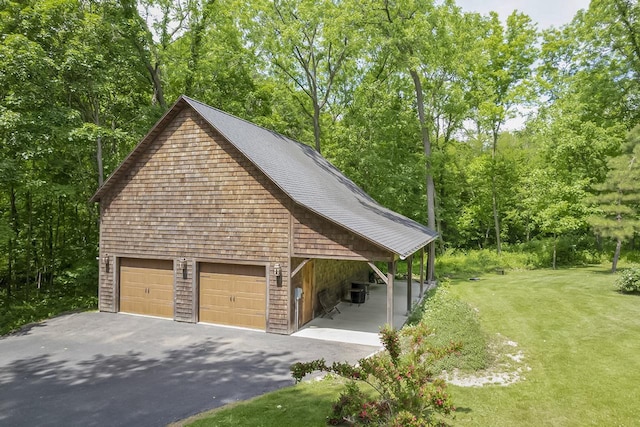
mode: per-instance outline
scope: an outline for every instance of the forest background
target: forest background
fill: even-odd
[[[108,1],[64,0],[0,0],[0,295],[4,313],[17,304],[37,304],[49,298],[82,306],[96,302],[99,207],[87,200],[181,93],[313,146],[380,203],[437,230],[440,237],[433,250],[440,256],[473,250],[526,255],[528,267],[554,267],[612,260],[614,269],[621,251],[633,261],[639,222],[640,182],[638,159],[640,145],[640,6],[633,0],[594,0],[565,26],[540,30],[527,15],[515,12],[502,21],[497,14],[465,12],[452,1],[408,0],[387,1],[373,0],[130,0]],[[508,130],[506,123],[519,116],[525,125],[519,131]]]

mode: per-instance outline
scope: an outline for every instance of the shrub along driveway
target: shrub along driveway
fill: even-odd
[[[66,315],[33,325],[16,334],[0,338],[0,425],[22,426],[47,425],[119,425],[160,426],[227,403],[246,399],[293,383],[289,373],[290,363],[323,357],[329,362],[336,360],[354,361],[375,351],[373,347],[315,340],[204,325],[187,324],[151,318],[93,312]]]

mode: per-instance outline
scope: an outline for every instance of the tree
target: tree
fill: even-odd
[[[497,162],[498,138],[503,126],[507,120],[515,116],[518,108],[532,98],[529,81],[532,71],[532,65],[536,56],[535,44],[537,37],[536,30],[529,17],[514,11],[507,19],[506,27],[503,27],[496,13],[492,12],[486,24],[486,34],[484,38],[484,55],[477,61],[475,94],[477,105],[477,127],[489,132],[490,138],[492,161]],[[497,178],[495,167],[490,174],[492,193],[492,208],[497,252],[501,253],[501,208],[496,182]]]
[[[622,244],[626,240],[632,237],[636,232],[640,231],[640,222],[638,218],[640,201],[640,126],[635,128],[630,132],[623,154],[612,158],[608,161],[609,171],[604,183],[594,186],[596,194],[591,200],[597,207],[599,214],[589,217],[589,222],[600,235],[607,238],[613,238],[616,242],[616,246],[612,264],[612,273],[616,272]]]
[[[279,0],[272,2],[266,2],[261,6],[253,36],[254,41],[263,46],[263,52],[269,59],[275,73],[284,77],[288,86],[305,114],[312,120],[315,150],[321,153],[322,113],[335,101],[334,92],[345,69],[353,66],[357,49],[357,36],[353,26],[348,2],[334,2],[330,1],[308,2],[297,0]]]
[[[552,268],[556,270],[557,262],[557,245],[559,237],[579,230],[585,226],[588,210],[585,201],[587,194],[585,190],[587,186],[586,181],[578,181],[564,182],[561,176],[552,168],[543,169],[534,169],[532,174],[526,178],[523,186],[526,190],[523,195],[522,205],[530,215],[537,227],[543,235],[551,235],[553,241]]]
[[[468,75],[465,66],[470,61],[463,53],[472,51],[471,40],[475,40],[473,18],[462,14],[451,0],[438,5],[429,0],[405,1],[392,3],[373,0],[363,3],[364,26],[368,29],[367,35],[370,45],[368,49],[372,56],[401,76],[411,80],[423,164],[426,196],[427,226],[437,229],[436,193],[434,153],[439,139],[446,145],[467,115],[464,81]],[[435,252],[435,244],[429,246],[428,280],[433,280]]]

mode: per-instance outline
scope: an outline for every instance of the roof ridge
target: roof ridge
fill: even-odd
[[[254,127],[259,128],[270,133],[274,133],[292,142],[314,151],[315,151],[311,145],[301,142],[268,128],[250,121],[249,120],[235,115],[220,109],[207,104],[203,102],[190,97],[186,95],[179,96],[189,102],[194,102],[201,105],[206,108],[212,109],[219,113],[227,116],[241,121],[245,123]]]

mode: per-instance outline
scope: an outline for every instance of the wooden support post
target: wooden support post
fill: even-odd
[[[423,247],[420,252],[420,291],[419,298],[422,299],[424,294],[424,256],[425,252]]]
[[[412,306],[412,273],[413,255],[410,255],[407,259],[407,317],[410,314]]]
[[[387,283],[387,324],[392,328],[394,327],[393,322],[393,316],[394,318],[393,309],[394,302],[393,297],[393,287],[395,271],[396,264],[395,260],[391,262],[388,262]]]

